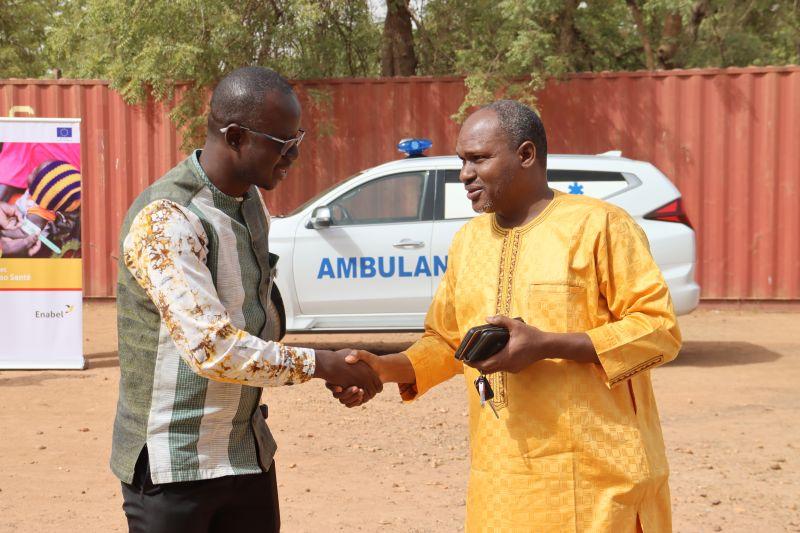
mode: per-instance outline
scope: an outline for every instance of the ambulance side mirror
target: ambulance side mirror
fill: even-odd
[[[309,229],[320,229],[330,227],[332,223],[332,216],[330,208],[327,206],[319,206],[313,210],[310,221],[308,225]]]

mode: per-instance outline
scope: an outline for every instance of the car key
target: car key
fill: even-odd
[[[488,380],[485,375],[480,375],[474,382],[480,398],[481,408],[488,401],[489,406],[497,419],[499,419],[499,416],[492,402],[491,401],[494,396],[494,393]]]

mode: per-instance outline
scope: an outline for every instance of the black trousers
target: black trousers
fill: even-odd
[[[122,483],[123,509],[126,515],[130,533],[236,533],[241,532],[278,533],[280,529],[280,519],[275,467],[274,461],[268,472],[255,474],[230,476],[206,480],[160,484],[152,484],[146,448],[138,459],[132,484]]]

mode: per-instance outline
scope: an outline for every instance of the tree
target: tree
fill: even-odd
[[[429,0],[423,4],[417,26],[417,41],[425,43],[417,72],[423,74],[465,74],[468,93],[458,115],[462,117],[470,106],[487,102],[503,94],[523,99],[535,105],[533,94],[548,77],[583,71],[658,69],[746,65],[800,63],[800,0],[562,0],[503,0],[496,2],[481,0]]]
[[[411,17],[408,0],[386,0],[387,13],[384,23],[381,51],[381,76],[411,76],[415,74],[417,63],[414,46]]]
[[[47,29],[57,15],[59,2],[55,0],[0,0],[0,78],[23,77],[38,77],[46,75],[47,64],[44,48]]]
[[[204,112],[208,91],[221,77],[240,66],[259,65],[271,67],[291,78],[321,78],[341,76],[368,76],[377,74],[377,46],[380,35],[370,15],[366,1],[330,0],[212,0],[85,0],[68,4],[63,15],[64,23],[53,30],[48,42],[52,63],[62,68],[66,76],[107,78],[128,102],[142,102],[150,93],[158,100],[171,100],[177,85],[189,84],[171,113],[174,121],[185,128],[185,147],[202,138]]]
[[[800,63],[800,0],[751,0],[747,1],[713,0],[626,0],[639,35],[647,69],[688,68],[692,67],[735,66]]]
[[[28,0],[0,0],[0,67],[4,75],[43,75],[46,67],[60,67],[66,76],[108,78],[129,102],[141,102],[149,93],[162,100],[170,99],[177,84],[190,82],[172,113],[176,123],[187,128],[190,139],[199,138],[207,92],[223,75],[242,65],[271,66],[291,78],[319,78],[343,76],[465,75],[468,95],[460,111],[462,117],[469,107],[505,95],[535,104],[534,95],[548,77],[584,71],[655,69],[800,63],[800,0],[414,0],[386,0],[387,14],[382,26],[373,20],[367,0]]]
[[[452,0],[432,0],[424,6],[422,17],[424,30],[438,37],[429,41],[435,45],[422,56],[421,72],[438,74],[447,73],[465,74],[468,94],[459,111],[458,118],[463,117],[471,106],[484,103],[502,94],[534,104],[534,93],[543,83],[546,76],[559,75],[570,69],[572,51],[576,46],[575,17],[577,4],[552,0],[474,0],[467,2]],[[570,13],[565,11],[565,4],[575,7]],[[568,48],[569,53],[565,55],[562,51]]]
[[[731,2],[712,0],[707,13],[699,27],[695,46],[687,47],[680,51],[678,61],[687,66],[714,66],[779,65],[791,63],[800,64],[800,0],[756,0]]]

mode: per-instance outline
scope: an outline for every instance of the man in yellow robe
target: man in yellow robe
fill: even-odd
[[[538,115],[521,103],[505,100],[490,105],[469,116],[458,137],[457,152],[464,164],[460,176],[475,210],[485,212],[462,227],[451,244],[448,268],[427,314],[424,336],[403,353],[379,357],[359,350],[349,361],[364,360],[386,381],[400,382],[403,399],[410,401],[458,373],[464,373],[468,397],[471,455],[466,524],[468,532],[578,531],[593,532],[662,532],[671,530],[668,466],[649,370],[675,358],[682,343],[667,286],[651,255],[643,230],[623,210],[599,200],[549,190],[546,179],[546,134]],[[454,352],[468,329],[488,321],[510,329],[510,341],[503,350],[471,368],[454,359]],[[486,373],[495,395],[492,402],[499,418],[487,407],[482,407],[474,382],[481,372]],[[333,390],[342,402],[352,406],[361,403],[358,389]],[[524,323],[507,318],[522,317]]]

